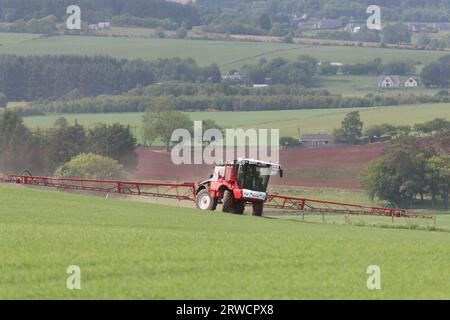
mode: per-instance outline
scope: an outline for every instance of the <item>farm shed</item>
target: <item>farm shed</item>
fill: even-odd
[[[304,146],[313,147],[328,146],[333,145],[333,138],[332,134],[328,133],[321,133],[317,134],[307,134],[301,135],[300,140],[300,141]]]

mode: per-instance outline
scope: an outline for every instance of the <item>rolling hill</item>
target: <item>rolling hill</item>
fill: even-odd
[[[419,61],[425,64],[444,56],[447,52],[437,51],[405,50],[377,48],[366,48],[339,46],[318,46],[237,41],[182,40],[172,39],[161,39],[122,37],[65,36],[58,36],[46,37],[28,34],[0,33],[0,54],[16,54],[20,55],[41,54],[96,55],[108,55],[119,58],[152,60],[150,59],[178,57],[185,58],[190,57],[195,59],[199,65],[205,66],[215,62],[225,71],[240,67],[245,64],[255,64],[262,58],[271,59],[278,57],[283,57],[287,59],[294,59],[301,55],[310,55],[321,61],[348,63],[367,62],[379,57],[385,62],[403,60]],[[148,30],[148,37],[152,35],[152,30]]]

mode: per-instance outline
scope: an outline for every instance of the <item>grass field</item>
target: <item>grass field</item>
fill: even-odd
[[[450,245],[450,233],[334,225],[311,224],[279,219],[269,219],[200,212],[192,209],[171,207],[123,200],[115,200],[4,186],[0,186],[0,200],[2,207],[0,214],[0,299],[22,298],[77,299],[135,298],[140,299],[211,299],[215,298],[238,299],[337,299],[385,299],[450,298],[449,281],[450,274],[448,249]],[[69,265],[78,265],[81,269],[81,290],[69,291],[66,287],[66,270]],[[381,268],[382,290],[369,291],[366,286],[368,266],[376,264]]]
[[[41,35],[22,33],[4,33],[0,32],[0,48],[3,49],[9,48],[9,47],[23,44],[23,43],[37,38]]]
[[[265,43],[233,41],[182,40],[170,39],[152,39],[117,37],[60,36],[50,37],[41,37],[37,35],[0,33],[0,53],[28,55],[29,54],[83,54],[88,55],[105,54],[120,58],[135,59],[139,58],[147,60],[158,58],[177,57],[192,57],[201,65],[208,65],[214,62],[218,63],[224,71],[239,67],[247,63],[255,63],[262,57],[269,59],[281,56],[291,60],[303,54],[309,54],[321,61],[326,61],[348,63],[364,62],[380,57],[383,61],[406,60],[420,61],[426,63],[435,60],[447,53],[436,51],[402,50],[374,48],[361,48],[338,46],[309,46],[289,44]]]
[[[382,107],[355,109],[327,109],[247,112],[197,112],[189,113],[192,120],[214,119],[220,126],[227,128],[231,127],[281,129],[281,135],[297,136],[299,131],[303,133],[329,132],[338,127],[348,112],[359,110],[366,127],[375,124],[388,123],[396,125],[411,125],[424,122],[439,117],[450,119],[450,104],[431,104],[427,105],[407,105],[388,107]],[[63,114],[71,123],[76,120],[82,124],[89,125],[95,123],[121,123],[131,125],[134,131],[138,136],[142,118],[142,113],[124,113],[120,114]],[[60,115],[39,116],[24,117],[26,124],[32,127],[45,127],[52,126],[54,122]]]

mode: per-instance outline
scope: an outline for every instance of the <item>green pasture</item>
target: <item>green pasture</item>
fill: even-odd
[[[327,109],[305,110],[264,111],[252,112],[194,112],[188,113],[192,120],[198,120],[213,119],[221,126],[225,128],[256,128],[279,129],[282,136],[296,136],[300,133],[330,132],[339,127],[346,114],[358,109],[366,127],[372,125],[386,123],[397,125],[411,125],[424,122],[438,117],[450,119],[450,104],[419,104],[385,107],[381,107],[354,109]],[[130,125],[135,134],[139,136],[142,117],[142,113],[118,113],[114,114],[72,114],[37,116],[25,117],[25,123],[31,127],[51,127],[58,117],[63,116],[70,122],[76,121],[81,124],[90,125],[97,123],[120,123]]]
[[[435,51],[406,50],[375,48],[365,48],[341,46],[311,46],[290,44],[234,41],[187,40],[169,39],[151,39],[136,37],[105,37],[83,36],[62,36],[44,37],[37,35],[0,33],[0,54],[18,54],[22,55],[39,54],[53,54],[110,55],[118,58],[139,59],[149,60],[159,58],[181,57],[183,58],[192,57],[201,65],[208,65],[214,62],[219,64],[224,71],[239,67],[248,63],[255,63],[262,58],[270,59],[281,56],[290,59],[294,59],[300,55],[306,54],[311,55],[320,61],[325,61],[347,63],[365,62],[380,57],[385,61],[412,60],[416,62],[427,63],[447,54],[445,52]]]
[[[0,299],[449,299],[450,259],[448,252],[450,244],[450,233],[300,222],[289,219],[258,218],[200,211],[124,200],[108,199],[2,185],[0,189]],[[73,264],[81,268],[81,290],[67,290],[67,268]],[[366,285],[369,276],[366,272],[369,265],[378,265],[381,269],[381,290],[369,290]]]

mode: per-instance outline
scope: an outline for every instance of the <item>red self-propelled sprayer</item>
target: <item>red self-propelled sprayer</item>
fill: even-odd
[[[61,178],[34,176],[27,172],[20,174],[8,174],[3,180],[7,183],[77,191],[110,193],[171,199],[181,201],[190,201],[195,203],[198,209],[214,211],[220,203],[224,212],[239,214],[243,214],[246,206],[251,206],[253,216],[262,216],[264,208],[295,212],[328,213],[358,215],[368,215],[387,216],[401,218],[415,218],[434,219],[431,215],[411,213],[404,209],[362,205],[328,201],[268,193],[267,189],[271,175],[283,176],[283,171],[280,165],[252,159],[239,159],[224,164],[216,165],[210,178],[200,183],[188,182],[183,183],[130,181],[91,179]]]

